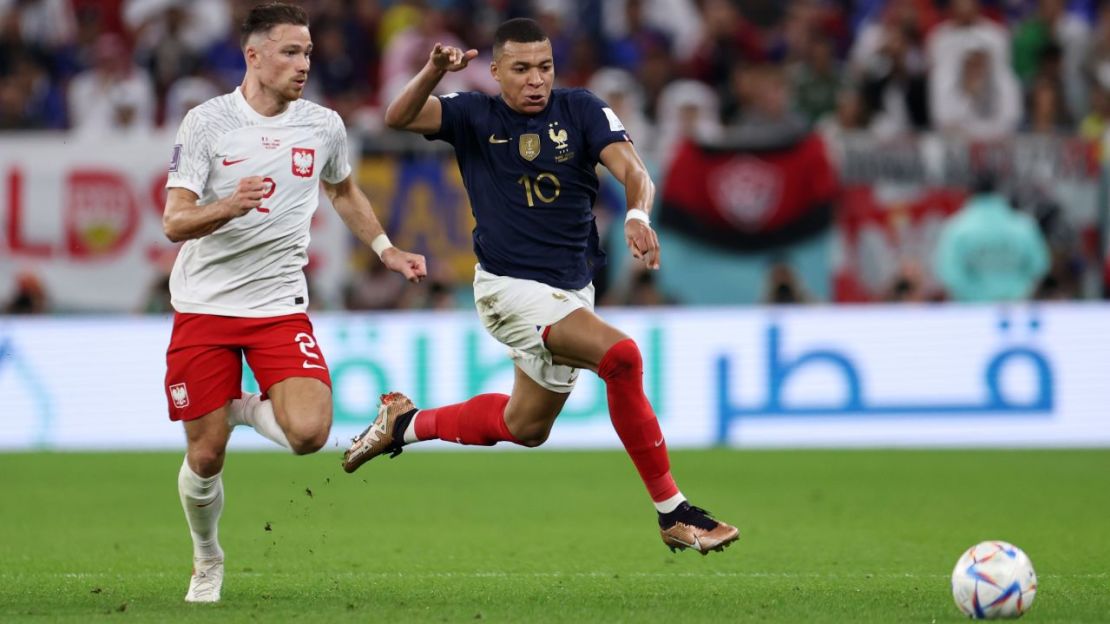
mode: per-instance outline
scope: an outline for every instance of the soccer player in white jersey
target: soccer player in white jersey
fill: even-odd
[[[314,453],[326,443],[332,419],[330,376],[307,315],[308,296],[304,275],[311,218],[318,205],[321,182],[340,217],[357,237],[376,251],[385,266],[416,282],[426,275],[425,258],[391,246],[366,197],[351,178],[343,122],[334,111],[300,99],[308,75],[312,46],[306,12],[292,4],[272,3],[253,8],[240,29],[247,68],[242,84],[234,92],[208,101],[190,111],[182,122],[172,153],[163,231],[171,241],[185,241],[172,271],[170,287],[176,315],[167,356],[166,392],[171,420],[184,421],[188,450],[177,481],[194,546],[194,566],[186,602],[216,602],[220,599],[225,559],[216,535],[223,502],[221,471],[231,428],[243,423],[296,454]],[[243,395],[240,389],[243,354],[259,382],[262,394]]]

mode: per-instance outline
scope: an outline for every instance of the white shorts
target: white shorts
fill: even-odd
[[[478,314],[484,327],[497,340],[508,347],[510,356],[521,370],[541,386],[555,392],[568,393],[572,391],[579,373],[579,369],[553,363],[551,353],[543,342],[543,331],[579,308],[594,309],[594,287],[592,283],[579,290],[562,290],[536,281],[495,275],[484,271],[479,264],[475,272],[474,295]]]

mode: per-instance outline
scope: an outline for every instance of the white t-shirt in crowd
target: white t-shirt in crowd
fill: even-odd
[[[270,317],[306,311],[309,297],[302,269],[307,262],[310,222],[319,202],[320,182],[339,183],[350,175],[344,123],[336,112],[305,100],[293,101],[283,113],[268,118],[254,111],[239,90],[210,100],[191,110],[180,125],[172,155],[167,188],[185,188],[199,195],[199,206],[233,195],[240,178],[259,176],[265,177],[267,192],[260,208],[231,221],[209,235],[187,241],[181,249],[170,276],[171,305],[179,312],[212,314],[237,317]]]

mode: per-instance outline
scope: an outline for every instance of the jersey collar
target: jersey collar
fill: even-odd
[[[280,121],[287,117],[292,109],[296,102],[290,102],[286,109],[277,115],[269,116],[265,116],[257,112],[249,103],[242,92],[241,86],[236,86],[234,93],[234,98],[238,105],[248,117],[254,120],[262,122],[271,122]]]

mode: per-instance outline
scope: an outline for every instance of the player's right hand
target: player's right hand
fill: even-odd
[[[395,247],[389,247],[382,252],[381,259],[386,267],[404,276],[409,282],[418,283],[427,275],[426,260],[423,255],[403,251]]]
[[[239,180],[236,190],[227,200],[231,218],[240,217],[259,207],[267,189],[263,177],[257,176],[251,176]]]
[[[447,71],[459,71],[465,68],[471,60],[477,57],[478,53],[477,49],[471,49],[464,52],[460,48],[449,46],[445,46],[437,42],[433,50],[430,55],[430,61],[437,69]]]

